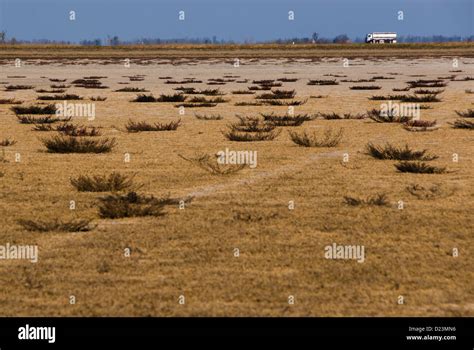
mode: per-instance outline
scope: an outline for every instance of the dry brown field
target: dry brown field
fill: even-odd
[[[0,99],[20,100],[22,104],[1,103],[0,141],[7,139],[17,141],[13,145],[0,147],[0,244],[38,245],[38,262],[11,259],[0,260],[0,313],[5,316],[474,316],[474,130],[452,127],[456,120],[472,120],[456,115],[474,108],[474,57],[472,45],[447,48],[421,47],[421,51],[400,46],[398,54],[393,48],[379,48],[380,55],[358,49],[329,52],[305,50],[299,56],[290,48],[281,51],[264,48],[240,49],[200,54],[198,49],[169,48],[174,54],[124,52],[116,53],[64,50],[48,57],[43,49],[8,48],[1,52]],[[99,128],[101,135],[89,139],[115,138],[116,146],[108,153],[49,153],[42,140],[53,138],[58,131],[33,131],[34,124],[21,124],[11,107],[54,104],[64,101],[37,100],[38,96],[56,94],[35,92],[61,83],[67,86],[64,93],[82,97],[67,103],[94,103],[95,120],[75,115],[71,123]],[[252,81],[284,79],[276,89],[295,90],[295,100],[305,103],[294,106],[294,113],[312,116],[298,127],[277,126],[279,134],[274,140],[246,142],[229,141],[224,134],[241,117],[257,117],[263,114],[287,115],[289,106],[258,105],[238,106],[238,102],[258,102],[257,96],[270,91],[257,91],[252,95],[231,93],[257,84]],[[81,175],[107,175],[114,172],[133,177],[137,194],[177,200],[163,208],[163,216],[103,218],[98,214],[102,199],[111,192],[79,192],[70,182]],[[370,118],[333,120],[323,118],[321,113],[364,114],[388,101],[368,99],[375,95],[416,95],[418,89],[440,90],[438,102],[421,102],[420,120],[437,121],[436,131],[409,131],[400,123],[379,123]],[[446,171],[438,174],[402,173],[395,166],[399,161],[375,159],[367,153],[367,143],[423,150],[439,158],[424,162]],[[173,94],[179,86],[220,90],[225,101],[213,107],[176,107],[180,102],[131,102],[139,93],[114,91],[125,87],[142,88],[147,95]],[[225,150],[257,152],[257,164],[226,175],[213,174],[187,160],[202,154],[212,155]],[[333,147],[301,147],[292,142],[289,132],[319,132],[342,129],[342,139]],[[47,222],[90,219],[86,232],[30,231],[20,224],[21,220]],[[325,248],[334,244],[364,246],[366,258],[360,263],[353,259],[326,259]],[[126,132],[128,120],[161,123],[182,120],[175,131]],[[445,86],[395,91],[416,80],[440,80]],[[386,205],[350,205],[345,198],[366,199],[378,195],[386,196]],[[95,76],[106,88],[79,88],[72,81]],[[335,80],[338,85],[308,85],[309,80]],[[221,120],[199,120],[195,115],[221,115]],[[380,86],[378,90],[350,90],[350,86]],[[27,85],[27,89],[6,90],[14,85]],[[211,79],[223,79],[222,85],[213,85]],[[168,80],[185,81],[181,84],[166,84]],[[91,101],[96,96],[106,97],[106,101]],[[188,100],[203,95],[186,95]],[[343,82],[362,79],[370,82]]]

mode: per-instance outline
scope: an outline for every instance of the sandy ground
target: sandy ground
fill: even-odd
[[[315,60],[243,59],[236,69],[229,60],[178,61],[154,60],[128,68],[118,61],[24,61],[21,69],[6,65],[0,74],[2,84],[24,84],[48,90],[51,78],[77,79],[98,74],[108,89],[67,88],[67,92],[87,98],[93,96],[108,97],[105,102],[96,102],[96,120],[76,118],[76,123],[102,127],[103,137],[116,137],[118,146],[109,154],[48,154],[40,139],[55,133],[31,131],[31,125],[19,124],[8,103],[1,105],[0,139],[14,138],[18,143],[3,149],[6,162],[0,164],[0,243],[39,245],[39,263],[15,260],[0,260],[0,311],[1,315],[202,316],[401,316],[474,316],[473,228],[474,190],[474,137],[471,130],[454,129],[448,124],[458,118],[454,110],[473,109],[474,95],[464,91],[474,88],[472,81],[449,81],[441,96],[442,102],[428,104],[434,108],[421,111],[421,119],[437,120],[442,128],[432,132],[408,132],[398,124],[380,124],[369,120],[313,120],[291,130],[317,130],[329,126],[344,127],[344,137],[336,148],[303,148],[292,144],[285,127],[275,141],[242,143],[228,141],[222,133],[238,114],[255,116],[262,112],[286,113],[287,107],[235,106],[234,102],[255,100],[253,95],[232,95],[230,91],[247,88],[254,79],[298,78],[297,82],[283,83],[283,89],[296,89],[296,99],[309,99],[305,104],[295,107],[295,113],[338,112],[362,113],[380,106],[380,101],[370,101],[368,96],[393,94],[392,89],[405,87],[405,81],[455,75],[460,79],[474,74],[474,58],[459,58],[459,68],[452,68],[452,58],[354,59],[344,68],[341,58]],[[108,174],[113,171],[135,175],[135,181],[144,184],[139,193],[176,197],[195,196],[185,208],[168,207],[166,216],[159,218],[98,219],[98,193],[77,192],[68,179],[83,174]],[[183,116],[173,103],[130,103],[137,93],[113,92],[120,87],[144,87],[156,96],[179,86],[164,84],[164,75],[177,80],[192,77],[204,83],[185,85],[200,88],[219,88],[230,101],[211,108],[186,108]],[[439,155],[431,164],[448,167],[449,173],[430,175],[397,173],[392,161],[376,160],[364,153],[367,142],[404,144]],[[258,151],[258,166],[229,176],[214,176],[180,158],[202,152],[211,154],[225,149]],[[85,233],[47,232],[27,232],[16,221],[22,219],[76,218],[91,218],[98,227]],[[152,122],[180,119],[183,125],[173,132],[126,133],[122,131],[128,119]],[[380,85],[381,91],[357,91],[348,89],[357,83],[343,83],[333,86],[307,86],[308,79],[365,79],[379,75],[395,78],[357,85]],[[365,261],[325,259],[324,248],[333,244],[365,246]],[[353,207],[344,203],[344,196],[364,197],[385,192],[392,206],[384,207]],[[405,190],[411,183],[428,187],[439,183],[445,194],[433,199],[418,199]],[[0,98],[15,98],[27,105],[39,103],[35,90],[1,91]],[[206,86],[207,78],[222,78],[226,75],[238,76],[237,80],[249,79],[248,83],[229,82],[221,86]],[[222,114],[224,120],[208,121],[195,119],[194,114]],[[145,80],[130,82],[126,76],[142,74]],[[76,201],[76,210],[69,210],[70,200]],[[124,162],[124,154],[131,154],[131,162]],[[125,248],[131,248],[131,257],[124,256]],[[349,162],[343,163],[343,153],[349,154]],[[288,210],[289,201],[294,201],[295,209]],[[458,163],[452,160],[454,152],[460,157]],[[398,201],[404,201],[404,209],[398,209]],[[15,154],[20,154],[21,162],[15,162]],[[459,250],[459,256],[453,257],[453,249]]]

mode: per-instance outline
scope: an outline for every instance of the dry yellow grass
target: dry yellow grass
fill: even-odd
[[[373,92],[349,90],[353,83],[341,83],[335,86],[306,86],[307,79],[325,79],[324,74],[348,75],[345,79],[360,79],[392,72],[395,79],[376,81],[383,88],[376,93],[388,95],[393,87],[403,87],[405,81],[419,79],[409,75],[425,75],[424,80],[452,74],[451,58],[366,60],[352,60],[346,69],[340,59],[306,60],[243,60],[237,69],[224,60],[217,59],[188,64],[151,62],[126,68],[120,63],[65,61],[58,65],[27,63],[22,68],[8,67],[2,71],[0,79],[11,84],[26,84],[48,89],[48,78],[67,78],[69,82],[90,75],[108,76],[101,81],[111,89],[92,90],[72,87],[66,91],[83,97],[106,96],[108,100],[96,103],[96,119],[92,122],[79,118],[77,123],[101,127],[103,137],[116,137],[118,146],[109,154],[47,154],[39,138],[53,133],[31,131],[31,125],[20,125],[7,105],[1,105],[0,139],[11,137],[18,143],[4,148],[7,162],[1,163],[0,244],[38,244],[40,260],[35,264],[26,261],[0,260],[0,311],[2,315],[179,316],[364,316],[435,316],[474,315],[473,229],[474,225],[473,140],[472,130],[456,130],[447,125],[458,117],[454,111],[472,108],[472,96],[464,92],[473,82],[448,82],[440,103],[432,103],[433,109],[422,110],[422,119],[437,120],[441,128],[432,132],[408,132],[399,124],[381,124],[366,120],[312,120],[290,130],[313,130],[333,126],[345,128],[343,139],[336,148],[304,148],[292,144],[285,127],[276,140],[259,142],[230,142],[221,134],[228,124],[237,121],[235,114],[255,116],[262,112],[286,113],[288,107],[234,106],[236,101],[252,101],[254,96],[231,95],[231,91],[246,88],[255,79],[300,78],[296,83],[283,83],[283,88],[297,90],[297,99],[309,98],[305,105],[295,107],[295,113],[361,113],[380,106],[380,101],[368,101]],[[160,197],[169,193],[173,198],[195,197],[183,210],[176,205],[166,207],[167,216],[155,218],[98,219],[98,193],[77,192],[70,183],[70,176],[108,174],[114,171],[135,175],[134,181],[143,185],[139,192]],[[172,93],[172,86],[157,78],[168,75],[179,81],[190,76],[202,81],[231,74],[250,81],[247,85],[231,82],[219,87],[230,101],[211,108],[186,109],[182,116],[172,103],[130,103],[135,94],[112,91],[124,86],[144,87],[156,96]],[[367,142],[390,143],[425,149],[440,157],[431,164],[448,167],[449,173],[430,175],[397,173],[392,161],[375,160],[364,153]],[[202,153],[213,154],[224,149],[258,151],[258,166],[226,176],[213,176],[179,157]],[[52,219],[91,218],[97,227],[88,233],[41,233],[25,231],[16,220],[33,218]],[[334,244],[365,245],[365,261],[324,259],[324,247]],[[167,122],[181,118],[183,124],[176,131],[129,133],[122,131],[127,121]],[[390,207],[353,207],[344,203],[344,196],[364,197],[386,192]],[[440,183],[440,197],[419,200],[405,189],[413,183],[427,188]],[[37,95],[32,89],[1,93],[1,98],[13,98],[33,104]],[[472,75],[474,59],[460,56],[458,77]],[[197,120],[193,113],[223,115],[223,120]],[[145,74],[145,80],[123,85],[125,75]],[[185,305],[178,304],[179,295],[185,295]],[[289,201],[295,201],[295,210],[288,210]],[[131,248],[131,257],[124,257],[125,248]],[[295,305],[289,305],[288,296],[295,296]],[[202,89],[209,87],[203,83],[190,85]],[[130,163],[124,162],[124,153],[130,153]],[[70,201],[75,200],[76,210],[69,210]],[[69,304],[71,294],[76,297],[76,305]],[[459,154],[459,162],[452,162],[453,153]],[[459,249],[459,257],[452,257],[453,248]],[[404,297],[404,305],[397,304],[399,295]],[[310,98],[311,94],[328,96],[323,98]],[[21,162],[15,162],[16,153],[21,154]],[[344,153],[349,154],[349,162],[343,162]],[[235,248],[240,249],[240,257],[234,257]],[[396,208],[401,199],[405,209]],[[7,78],[16,74],[27,78]]]

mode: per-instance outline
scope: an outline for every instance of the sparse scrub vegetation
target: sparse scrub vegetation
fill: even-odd
[[[379,146],[369,143],[366,146],[367,154],[371,155],[373,158],[387,160],[401,160],[405,161],[410,160],[415,160],[428,161],[433,160],[439,158],[436,156],[427,154],[427,149],[419,151],[413,150],[407,145],[403,147],[392,146],[389,142],[384,145],[379,145]]]
[[[22,219],[17,221],[22,227],[28,231],[43,232],[86,232],[92,230],[91,220],[84,219],[62,220],[57,219],[53,220],[26,220]]]
[[[125,127],[128,132],[132,132],[155,131],[173,131],[177,129],[181,124],[181,120],[176,121],[172,121],[168,123],[157,123],[151,124],[144,121],[139,122],[135,122],[131,120],[129,120]]]
[[[165,215],[164,210],[165,206],[170,203],[168,198],[157,198],[153,196],[149,196],[140,195],[135,192],[130,192],[125,195],[114,194],[98,199],[100,200],[99,211],[99,216],[102,218],[117,219],[115,218],[137,217],[152,216],[159,217]]]
[[[390,206],[390,202],[388,200],[387,195],[383,193],[381,193],[365,198],[354,197],[348,196],[344,196],[344,201],[347,205],[354,206]]]
[[[134,185],[133,180],[134,176],[124,175],[117,172],[113,172],[107,176],[108,175],[97,175],[93,176],[85,175],[81,175],[75,178],[71,178],[70,182],[72,186],[76,188],[80,192],[114,192],[126,190],[129,190],[136,186]]]
[[[57,135],[47,139],[42,139],[41,141],[50,153],[106,153],[111,151],[116,145],[116,139],[114,138],[92,139],[80,137]]]
[[[179,155],[181,158],[191,163],[196,165],[201,168],[213,175],[229,175],[238,172],[246,167],[246,164],[221,164],[217,162],[217,157],[213,157],[208,154],[199,154],[191,158],[187,158],[181,155]]]
[[[429,165],[423,162],[415,161],[416,162],[410,161],[403,161],[394,165],[399,172],[408,173],[434,174],[441,174],[446,172],[446,168],[442,167],[438,167]]]
[[[340,142],[342,138],[343,134],[343,130],[341,127],[340,129],[326,128],[323,133],[315,131],[311,133],[307,131],[297,132],[289,131],[290,139],[296,144],[300,146],[309,147],[333,147],[337,146]]]

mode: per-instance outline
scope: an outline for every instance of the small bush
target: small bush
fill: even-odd
[[[351,86],[350,89],[353,90],[377,90],[381,89],[381,86],[369,85],[365,86]]]
[[[297,106],[305,104],[308,101],[306,100],[292,100],[286,101],[288,100],[283,101],[279,100],[273,100],[269,99],[271,100],[262,100],[264,104],[268,105],[277,106]]]
[[[256,93],[250,90],[235,90],[231,92],[233,93],[231,94],[240,95],[252,95]]]
[[[445,87],[447,84],[441,80],[424,80],[420,79],[422,80],[410,81],[406,83],[411,87],[409,88],[428,88],[441,87]]]
[[[389,206],[390,204],[387,198],[386,194],[381,193],[383,194],[377,194],[373,196],[370,196],[365,199],[361,198],[346,196],[344,196],[344,200],[346,204],[353,206]]]
[[[332,112],[334,113],[318,113],[318,116],[324,119],[329,120],[337,120],[356,119],[364,119],[367,117],[363,114],[353,114],[349,113],[339,114]]]
[[[18,220],[18,223],[25,229],[29,231],[44,232],[84,232],[92,230],[93,228],[91,225],[91,220],[83,219],[77,219],[66,221],[56,219],[51,221],[39,220]]]
[[[183,102],[186,100],[186,96],[181,93],[178,93],[170,95],[161,94],[159,98],[156,99],[157,102]]]
[[[397,147],[392,145],[388,143],[383,146],[378,146],[368,143],[366,147],[367,153],[368,154],[377,159],[402,160],[417,160],[428,161],[433,160],[439,158],[434,155],[430,155],[426,154],[427,150],[418,151],[410,149],[408,145],[405,145],[405,147]]]
[[[116,172],[112,172],[109,176],[101,175],[91,176],[85,175],[81,175],[76,178],[71,178],[70,182],[78,191],[83,192],[106,192],[110,191],[113,192],[131,189],[134,186],[133,181],[133,176],[123,175]]]
[[[379,123],[405,123],[413,119],[411,118],[413,117],[405,116],[398,116],[394,114],[397,114],[393,112],[393,110],[388,113],[385,113],[376,109],[373,109],[367,112],[367,116],[371,119]]]
[[[443,198],[451,196],[455,192],[455,188],[448,188],[444,185],[440,184],[435,184],[428,187],[423,186],[418,184],[412,184],[408,186],[407,185],[406,189],[410,194],[420,199],[428,199]]]
[[[397,169],[399,172],[408,173],[412,173],[433,174],[440,174],[445,172],[446,168],[431,166],[423,162],[414,162],[404,161],[394,165]]]
[[[77,95],[73,94],[64,94],[62,95],[44,96],[38,96],[37,99],[40,100],[82,100],[83,98]]]
[[[207,115],[195,114],[195,117],[200,120],[222,120],[223,118],[220,114],[214,115],[215,114],[209,115]]]
[[[21,104],[22,102],[23,101],[19,101],[12,98],[8,99],[0,99],[0,104]]]
[[[220,97],[213,98],[207,99],[204,97],[194,97],[189,100],[190,103],[202,103],[211,104],[224,103],[229,101]]]
[[[436,120],[432,121],[424,120],[416,120],[414,119],[404,123],[403,126],[406,130],[411,131],[433,131],[438,129],[439,127]]]
[[[129,120],[128,124],[124,127],[126,128],[128,132],[132,132],[155,131],[172,131],[176,130],[179,126],[181,122],[181,120],[169,122],[170,123],[157,123],[151,124],[143,121],[141,122],[135,122],[131,120]]]
[[[27,114],[37,114],[48,115],[55,114],[56,112],[56,107],[53,103],[49,105],[45,106],[30,106],[26,107],[22,106],[15,106],[11,107],[11,109],[14,113],[18,115]]]
[[[95,101],[106,101],[107,99],[107,97],[95,96],[97,97],[90,97],[90,100]]]
[[[11,146],[17,143],[17,141],[13,139],[8,138],[4,138],[6,139],[0,140],[0,146],[4,147]]]
[[[316,132],[310,133],[306,131],[300,133],[289,131],[290,139],[296,144],[300,146],[309,147],[334,147],[338,145],[342,138],[343,134],[343,128],[336,130],[328,128],[324,130],[323,134]]]
[[[50,115],[46,116],[37,116],[21,115],[17,115],[17,118],[21,124],[52,124],[58,122],[66,122],[71,120],[71,117],[66,118],[62,119],[63,118],[54,117]]]
[[[32,89],[34,88],[34,86],[26,85],[6,85],[5,88],[6,91],[25,90]]]
[[[95,127],[89,127],[80,125],[76,125],[68,123],[64,123],[56,127],[56,131],[68,136],[76,136],[74,137],[83,136],[90,136],[88,137],[100,136],[101,134],[100,130]]]
[[[306,84],[309,85],[338,85],[339,83],[335,80],[308,80],[310,81]]]
[[[454,122],[454,123],[450,124],[454,127],[452,128],[463,129],[474,129],[474,122],[472,121],[467,120],[463,119],[459,119]]]
[[[257,117],[243,117],[237,115],[239,122],[229,125],[228,128],[233,131],[242,132],[269,132],[274,130],[276,126],[270,124],[263,121]]]
[[[99,215],[102,218],[108,218],[113,219],[117,218],[132,217],[155,216],[157,217],[165,215],[164,210],[166,204],[168,204],[168,200],[164,199],[156,198],[152,196],[149,197],[140,195],[135,192],[129,192],[128,194],[124,195],[115,194],[100,198]]]
[[[277,89],[272,91],[270,92],[272,93],[267,93],[256,96],[256,99],[290,99],[294,98],[296,94],[295,90],[281,90]]]
[[[181,155],[179,155],[181,158],[191,163],[196,165],[201,168],[213,175],[228,175],[233,174],[245,168],[247,164],[222,164],[218,163],[216,157],[213,157],[207,154],[199,154],[192,158],[187,158]]]
[[[211,107],[214,107],[218,105],[215,103],[180,103],[182,104],[173,105],[178,108],[180,107],[193,108]]]
[[[465,118],[474,118],[474,111],[473,109],[469,109],[466,111],[455,111],[458,116]]]
[[[152,95],[139,94],[136,98],[131,101],[132,102],[158,102],[156,98]]]
[[[144,88],[126,87],[124,88],[123,88],[115,90],[115,92],[147,92],[149,91]]]
[[[92,139],[87,138],[57,135],[49,139],[42,139],[41,141],[46,147],[50,153],[106,153],[111,151],[116,145],[116,138]]]
[[[286,114],[287,115],[280,115],[268,114],[260,113],[266,122],[270,123],[274,126],[299,126],[303,124],[303,122],[313,119],[314,118],[307,114],[290,115]]]
[[[274,139],[280,134],[280,130],[274,130],[266,132],[242,132],[231,130],[223,133],[226,138],[231,141],[243,142],[264,141],[269,141]]]
[[[444,90],[437,90],[421,89],[420,89],[412,91],[416,94],[429,95],[436,95],[444,92]]]

